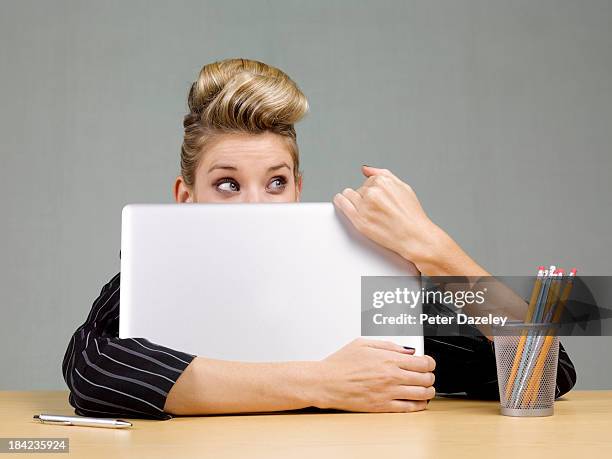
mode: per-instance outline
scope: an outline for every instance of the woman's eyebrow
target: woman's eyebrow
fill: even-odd
[[[214,170],[216,169],[220,169],[231,170],[237,171],[237,168],[234,166],[222,164],[213,164],[208,171],[209,173]]]
[[[274,171],[282,168],[286,168],[291,169],[289,165],[286,163],[284,162],[278,165],[274,166],[273,166],[268,169],[268,172]]]

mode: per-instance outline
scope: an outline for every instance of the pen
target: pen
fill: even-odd
[[[71,426],[103,427],[106,428],[125,428],[132,427],[132,423],[118,419],[113,419],[99,418],[75,416],[69,416],[46,414],[41,414],[39,415],[34,415],[33,418],[45,424],[51,424]]]

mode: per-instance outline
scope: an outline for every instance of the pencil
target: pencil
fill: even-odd
[[[540,318],[540,322],[545,323],[549,314],[549,312],[553,311],[556,304],[559,298],[561,283],[563,279],[563,269],[559,269],[555,271],[555,276],[552,281],[551,289],[551,293],[549,296],[542,312],[542,316]]]

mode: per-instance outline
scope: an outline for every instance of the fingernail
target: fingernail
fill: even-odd
[[[409,350],[415,350],[415,348],[407,346],[403,346],[404,349]]]

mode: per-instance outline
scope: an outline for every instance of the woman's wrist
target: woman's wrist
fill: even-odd
[[[289,383],[293,383],[294,390],[292,395],[295,397],[297,403],[305,407],[313,407],[322,408],[324,398],[321,384],[324,378],[324,372],[322,366],[322,362],[318,361],[297,361],[293,362],[287,362],[290,368],[289,373]]]
[[[428,276],[485,276],[489,274],[466,254],[460,246],[443,230],[432,222],[428,228],[423,231],[424,236],[419,244],[415,245],[413,241],[406,241],[404,249],[401,254],[405,258],[415,264],[421,273]]]
[[[333,378],[332,374],[333,370],[325,360],[309,362],[307,386],[308,388],[308,398],[310,406],[322,409],[334,409],[339,407],[334,402]]]
[[[428,275],[433,275],[441,269],[441,264],[448,251],[445,247],[453,247],[450,243],[448,235],[440,228],[432,222],[431,222],[420,231],[420,236],[418,240],[405,239],[402,243],[401,256],[415,264],[421,273]]]

